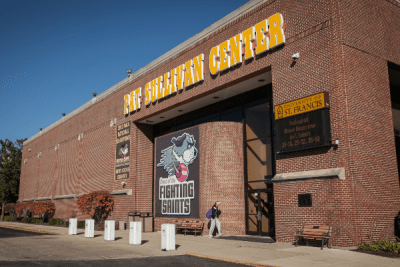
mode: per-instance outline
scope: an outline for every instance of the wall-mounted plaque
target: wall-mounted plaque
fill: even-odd
[[[130,164],[130,130],[131,122],[127,120],[127,122],[120,124],[117,128],[116,151],[116,166],[115,168],[116,180],[127,179],[129,178]]]
[[[313,111],[304,113],[297,115],[288,117],[283,119],[275,120],[276,138],[276,149],[277,153],[282,153],[327,146],[331,146],[331,137],[330,124],[329,109],[319,109]]]
[[[305,113],[320,109],[330,108],[329,100],[329,96],[328,92],[322,92],[317,94],[306,97],[296,100],[278,105],[274,107],[275,116],[275,120],[283,119],[289,117],[294,116]]]

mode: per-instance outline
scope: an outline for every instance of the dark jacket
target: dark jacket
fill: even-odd
[[[212,212],[211,217],[213,219],[218,218],[219,212],[218,208],[215,204],[212,208]]]

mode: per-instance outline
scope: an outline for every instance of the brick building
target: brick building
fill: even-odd
[[[179,218],[199,219],[207,223],[205,214],[215,201],[221,201],[223,233],[227,235],[262,234],[276,236],[277,241],[293,242],[293,234],[305,224],[331,225],[333,229],[333,245],[348,246],[379,239],[394,238],[394,219],[400,210],[399,178],[400,124],[400,2],[396,0],[336,1],[253,0],[246,4],[61,119],[27,140],[24,145],[19,201],[26,202],[52,199],[56,205],[56,217],[67,218],[69,209],[74,209],[77,198],[82,194],[97,190],[109,190],[115,197],[115,207],[110,219],[129,221],[128,212],[137,212],[151,216],[147,224],[148,230],[160,229],[161,224]],[[322,98],[322,106],[311,106],[312,102]],[[316,126],[315,132],[306,130]]]

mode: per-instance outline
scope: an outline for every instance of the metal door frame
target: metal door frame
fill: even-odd
[[[257,223],[257,228],[258,226],[257,232],[249,231],[248,218],[249,214],[248,211],[249,209],[248,204],[249,204],[247,200],[249,194],[252,194],[257,193],[260,197],[260,193],[264,192],[268,194],[272,194],[272,192],[273,192],[271,188],[266,188],[268,189],[263,189],[249,190],[245,192],[246,202],[245,220],[246,230],[246,235],[252,235],[269,236],[273,236],[273,233],[271,233],[271,229],[273,229],[273,218],[273,214],[262,214],[261,212],[261,217],[258,218]],[[271,223],[269,228],[269,232],[262,232],[262,216],[264,216],[270,218]],[[261,203],[262,199],[259,197],[256,198],[258,203],[257,208],[257,214],[260,212],[258,207],[261,207]],[[266,203],[262,204],[266,206]]]

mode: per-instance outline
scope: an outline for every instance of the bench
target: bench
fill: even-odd
[[[181,233],[184,229],[186,236],[187,231],[194,232],[196,237],[198,231],[201,235],[203,231],[203,223],[202,221],[184,220],[175,220],[170,223],[175,224],[176,233],[179,230],[181,230]]]
[[[321,239],[322,244],[321,246],[321,250],[323,249],[324,245],[325,242],[328,241],[328,247],[331,248],[331,241],[330,243],[332,227],[330,226],[321,226],[303,225],[303,230],[296,233],[295,235],[296,239],[296,243],[295,246],[297,247],[298,242],[300,238],[305,239],[312,239],[316,240],[317,239]],[[307,244],[308,246],[308,240],[307,242],[306,240]]]

